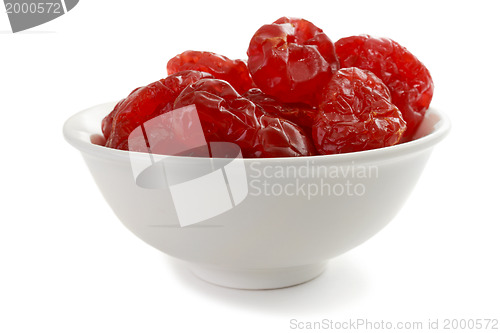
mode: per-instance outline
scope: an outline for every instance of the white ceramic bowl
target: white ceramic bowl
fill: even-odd
[[[168,180],[167,184],[159,184],[161,177],[142,177],[135,169],[142,163],[143,174],[162,175],[161,171],[155,169],[162,158],[144,153],[132,153],[108,148],[92,143],[98,140],[101,120],[113,107],[115,103],[107,103],[82,111],[68,119],[64,125],[64,135],[67,141],[80,151],[96,183],[110,206],[125,226],[141,239],[162,252],[185,261],[197,276],[212,283],[228,287],[248,289],[266,289],[290,286],[311,280],[322,272],[328,260],[359,245],[374,235],[391,221],[405,202],[417,181],[435,145],[444,138],[450,128],[450,123],[446,116],[434,109],[429,110],[415,140],[387,148],[347,154],[294,158],[252,159],[215,159],[184,157],[168,157]],[[205,169],[207,161],[211,161],[212,172],[208,178]]]

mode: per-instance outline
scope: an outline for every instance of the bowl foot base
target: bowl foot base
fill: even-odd
[[[228,269],[223,267],[198,265],[189,263],[189,267],[194,274],[201,279],[213,284],[225,287],[237,289],[272,289],[283,288],[292,286],[307,282],[319,276],[325,269],[327,262],[321,262],[321,263],[292,267],[272,269]]]

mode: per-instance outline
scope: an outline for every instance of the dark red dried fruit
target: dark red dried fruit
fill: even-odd
[[[174,104],[174,108],[179,108],[193,104],[196,106],[200,122],[207,142],[229,142],[239,145],[244,157],[253,151],[254,143],[259,125],[255,110],[256,106],[248,100],[243,98],[236,92],[234,88],[225,81],[216,79],[203,79],[189,86],[179,95]]]
[[[133,130],[148,120],[172,110],[173,104],[178,95],[190,84],[204,78],[212,78],[211,74],[195,71],[184,71],[172,75],[143,87],[137,88],[126,98],[120,101],[109,115],[102,120],[102,130],[106,140],[106,147],[128,150],[128,137]]]
[[[263,108],[265,112],[271,115],[284,118],[300,126],[305,129],[310,131],[313,124],[318,113],[317,109],[302,103],[281,103],[271,96],[264,93],[259,88],[252,88],[244,94],[242,96],[250,100]]]
[[[433,83],[427,68],[402,46],[389,39],[371,37],[367,35],[347,37],[333,43],[321,29],[305,19],[282,17],[273,23],[262,26],[253,36],[248,47],[248,66],[243,60],[233,60],[212,52],[186,51],[169,60],[167,65],[168,77],[135,90],[126,98],[117,103],[112,112],[103,119],[102,126],[106,147],[171,155],[228,157],[240,147],[243,157],[282,157],[353,152],[389,146],[412,138],[433,98]],[[228,144],[211,146],[216,142]]]
[[[302,128],[292,122],[280,117],[271,116],[265,113],[261,113],[259,120],[261,127],[257,133],[254,152],[244,157],[270,158],[268,157],[294,157],[315,155],[316,151],[311,139]]]
[[[336,69],[338,65],[332,42],[323,31],[307,20],[295,18],[282,17],[273,23],[265,25],[258,29],[252,38],[247,51],[248,59],[248,67],[255,83],[261,90],[283,102],[301,102],[315,105],[317,92],[331,78],[332,68]]]
[[[399,143],[406,128],[406,124],[401,113],[395,105],[391,103],[389,90],[380,79],[371,72],[356,68],[345,68],[337,71],[324,89],[320,106],[320,112],[312,130],[314,143],[319,153],[324,154],[332,154],[353,152],[389,146]]]
[[[121,109],[122,105],[126,100],[127,99],[121,99],[115,106],[111,113],[106,116],[102,121],[101,126],[104,138],[107,140],[111,133],[113,124],[113,120],[117,112]],[[136,92],[137,90],[142,88],[143,87],[139,87],[135,89],[128,95],[130,96]]]
[[[386,38],[377,38],[365,35],[342,38],[335,43],[335,48],[341,67],[356,67],[371,71],[385,83],[391,92],[392,101],[400,110],[407,124],[407,130],[404,135],[405,139],[411,139],[422,120],[433,96],[433,81],[427,68],[413,55],[405,48],[396,42]]]
[[[203,79],[189,86],[180,94],[174,104],[174,108],[178,108],[193,104],[197,107],[198,114],[207,142],[228,142],[237,144],[241,149],[243,157],[279,157],[313,155],[314,147],[310,141],[299,127],[283,119],[264,114],[262,110],[251,101],[241,96],[225,81],[214,79]]]
[[[168,75],[185,70],[193,70],[206,72],[212,74],[214,78],[227,81],[241,94],[254,87],[254,84],[246,64],[243,60],[232,60],[222,55],[211,52],[195,51],[189,50],[177,55],[168,61],[167,66]]]

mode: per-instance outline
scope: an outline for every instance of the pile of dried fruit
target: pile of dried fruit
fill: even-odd
[[[258,29],[252,38],[247,51],[248,61],[235,60],[210,52],[186,51],[168,60],[166,78],[136,89],[116,105],[112,112],[103,119],[102,128],[107,147],[128,150],[129,134],[147,121],[176,109],[194,104],[207,142],[230,142],[238,145],[245,158],[268,157],[291,157],[352,152],[391,146],[403,141],[411,140],[431,102],[433,91],[432,79],[426,67],[406,49],[392,40],[365,35],[343,38],[333,43],[323,31],[307,20],[283,17]],[[156,128],[154,133],[147,133],[157,141],[174,135],[183,138],[189,138],[189,124],[180,128]]]

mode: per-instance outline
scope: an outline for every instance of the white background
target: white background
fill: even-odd
[[[422,321],[426,328],[428,320],[500,318],[499,218],[498,169],[500,115],[499,23],[496,2],[316,1],[153,1],[83,0],[65,16],[22,33],[12,34],[6,14],[0,12],[0,97],[1,189],[0,228],[0,332],[290,332],[290,319],[302,321],[365,319],[373,321]],[[195,278],[180,265],[139,240],[121,225],[98,191],[78,152],[62,139],[63,121],[81,109],[125,96],[134,88],[166,76],[166,60],[187,49],[206,50],[244,59],[249,40],[257,28],[284,15],[307,18],[321,28],[333,39],[363,33],[392,38],[405,46],[427,65],[435,81],[435,95],[432,105],[447,113],[453,122],[452,132],[435,150],[420,181],[404,208],[389,226],[371,240],[331,262],[326,272],[314,281],[292,288],[270,291],[238,291],[213,286]]]

